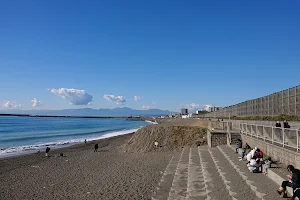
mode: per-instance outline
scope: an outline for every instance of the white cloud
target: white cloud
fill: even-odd
[[[89,94],[84,90],[63,88],[59,88],[61,89],[51,89],[50,91],[54,94],[68,101],[69,101],[70,104],[77,105],[89,105],[89,103],[91,103],[93,99],[93,96]]]
[[[205,105],[204,110],[209,111],[212,106],[213,105]]]
[[[18,104],[12,101],[4,101],[4,103],[0,106],[7,108],[19,108],[23,106],[20,104]]]
[[[134,100],[136,101],[140,101],[141,99],[141,97],[139,96],[134,96]]]
[[[30,101],[33,103],[32,107],[37,107],[42,105],[40,101],[38,101],[35,97],[34,99]]]
[[[152,104],[156,105],[157,102],[152,102]]]
[[[202,108],[202,106],[198,104],[194,103],[190,103],[192,104],[188,104],[183,107],[186,108],[192,112],[197,110],[201,108]]]
[[[145,106],[145,105],[141,107],[143,110],[149,110],[150,108],[150,106]]]
[[[104,99],[106,99],[108,101],[115,102],[117,104],[122,104],[126,103],[126,98],[125,100],[123,96],[106,95],[104,95]]]

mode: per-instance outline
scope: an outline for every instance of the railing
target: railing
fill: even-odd
[[[231,144],[231,134],[232,126],[232,122],[226,121],[210,121],[208,124],[208,129],[211,130],[212,130],[212,128],[219,130],[226,130],[227,134],[227,143],[230,144]]]
[[[226,121],[210,121],[209,123],[209,127],[212,128],[222,130],[232,130],[232,122]]]
[[[290,148],[294,150],[299,151],[300,135],[299,137],[300,132],[298,129],[282,128],[254,124],[240,123],[240,129],[242,134],[256,138],[274,144],[279,145],[286,148]]]

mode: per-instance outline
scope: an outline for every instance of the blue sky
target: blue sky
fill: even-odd
[[[13,109],[21,103],[23,109],[32,109],[32,100],[36,97],[36,109],[57,109],[90,107],[95,108],[110,108],[127,106],[136,109],[152,107],[177,111],[180,107],[193,103],[200,106],[208,104],[224,106],[255,98],[298,85],[300,72],[300,0],[284,1],[229,1],[217,0],[205,1],[87,1],[40,1],[36,0],[18,1],[0,1],[0,101],[3,109]],[[141,101],[135,101],[133,96],[141,96]],[[92,104],[86,105],[91,99],[88,95],[92,96]]]

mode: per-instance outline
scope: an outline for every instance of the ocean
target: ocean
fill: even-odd
[[[50,118],[28,117],[10,117],[5,116],[0,118],[0,157],[7,157],[22,154],[36,152],[39,150],[42,151],[48,146],[54,148],[59,148],[74,144],[83,143],[85,139],[89,141],[131,133],[136,131],[140,128],[150,123],[151,122],[139,121],[133,121],[122,119],[112,119],[90,118]]]

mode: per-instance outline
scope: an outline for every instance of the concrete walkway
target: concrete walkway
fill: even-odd
[[[196,148],[185,148],[179,153],[172,158],[164,173],[155,193],[152,198],[154,200],[223,200],[256,200],[260,199],[267,200],[272,200],[281,199],[277,193],[275,192],[278,186],[275,182],[259,173],[255,174],[249,172],[244,161],[238,161],[238,155],[228,146],[220,146],[216,148],[210,148],[206,146]]]

